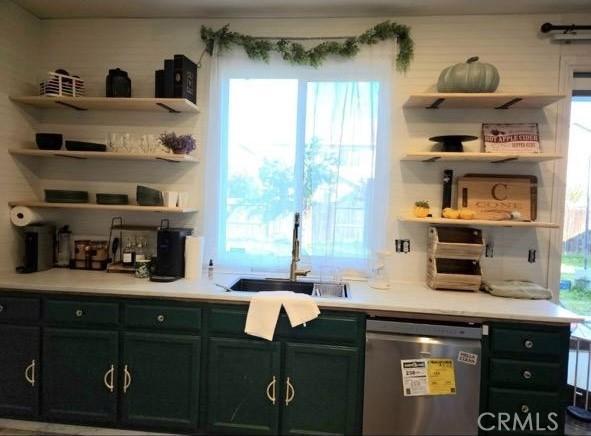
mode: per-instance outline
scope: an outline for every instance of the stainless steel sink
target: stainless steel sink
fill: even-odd
[[[232,291],[249,292],[274,291],[291,291],[297,293],[302,293],[318,297],[348,298],[348,288],[346,283],[302,281],[293,281],[277,279],[263,279],[241,278],[228,288]]]

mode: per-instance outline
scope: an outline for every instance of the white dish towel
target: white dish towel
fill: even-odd
[[[251,298],[245,328],[245,333],[250,335],[259,337],[271,341],[273,337],[280,310],[282,306],[284,306],[289,318],[292,327],[303,324],[316,318],[321,313],[316,303],[310,296],[303,294],[297,294],[293,292],[281,291],[271,291],[269,292],[258,292]]]
[[[295,327],[317,318],[320,313],[320,311],[317,304],[312,297],[306,294],[291,292],[283,302],[283,305],[286,311],[292,327]]]

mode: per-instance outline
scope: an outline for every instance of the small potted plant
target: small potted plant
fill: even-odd
[[[194,137],[190,134],[184,135],[177,135],[174,132],[170,133],[165,132],[159,136],[160,143],[175,154],[188,154],[196,149],[196,142]]]
[[[429,202],[427,201],[416,201],[415,204],[413,211],[414,216],[418,218],[425,218],[429,215],[430,207]]]

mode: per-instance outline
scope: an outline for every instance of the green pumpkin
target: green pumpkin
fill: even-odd
[[[438,92],[447,93],[477,93],[494,92],[498,87],[500,79],[498,71],[493,65],[485,63],[478,62],[479,57],[471,57],[464,63],[455,64],[444,69],[441,73],[439,77],[437,86]]]

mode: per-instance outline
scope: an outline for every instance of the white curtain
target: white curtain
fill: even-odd
[[[220,268],[239,271],[283,271],[288,268],[291,255],[291,238],[294,212],[301,212],[301,262],[319,273],[322,269],[347,268],[366,270],[369,253],[383,248],[389,203],[389,175],[390,87],[394,72],[394,45],[383,43],[363,50],[353,59],[330,59],[318,68],[293,66],[276,57],[268,63],[250,60],[240,49],[212,58],[208,133],[205,220],[208,258],[212,258]]]

